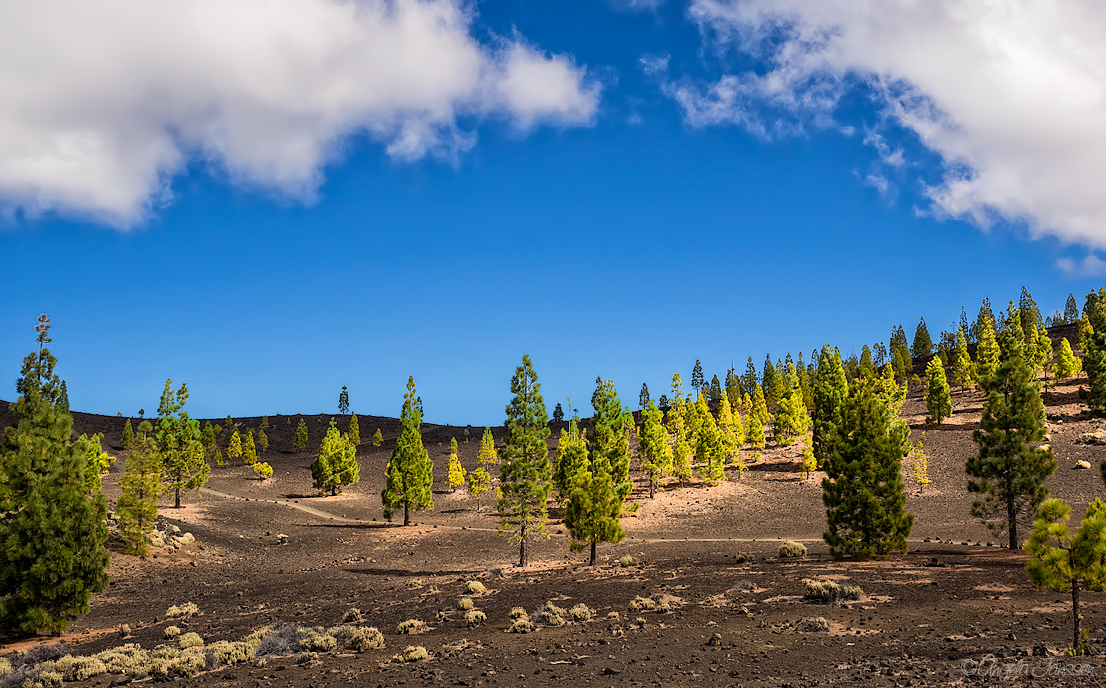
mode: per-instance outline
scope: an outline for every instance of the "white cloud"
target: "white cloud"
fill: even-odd
[[[34,213],[47,210],[92,217],[118,226],[139,223],[153,205],[166,200],[172,176],[197,159],[223,169],[237,182],[309,199],[321,182],[321,167],[334,158],[345,137],[362,132],[385,144],[390,155],[411,160],[431,153],[450,157],[474,145],[474,136],[458,125],[458,117],[502,117],[522,130],[544,122],[564,126],[590,124],[598,106],[599,86],[568,57],[547,55],[515,38],[484,44],[472,37],[470,13],[461,0],[189,0],[177,2],[52,0],[0,3],[0,194],[4,206]]]
[[[665,4],[665,0],[610,0],[611,4],[617,9],[625,11],[638,12],[656,12]]]
[[[1106,175],[1106,37],[1106,4],[1092,1],[1025,0],[1017,3],[951,0],[693,0],[690,15],[722,50],[736,46],[765,60],[767,73],[728,74],[712,84],[668,83],[669,93],[682,105],[689,123],[702,126],[732,121],[763,136],[800,131],[806,123],[841,127],[831,117],[842,94],[858,82],[872,89],[887,121],[909,130],[944,159],[943,180],[926,189],[938,216],[967,218],[985,227],[998,218],[1025,222],[1034,235],[1053,234],[1065,240],[1106,247],[1106,195],[1100,190]],[[874,137],[882,159],[891,166],[902,165],[902,153]]]
[[[1095,278],[1106,275],[1106,262],[1094,255],[1088,255],[1080,261],[1076,261],[1070,258],[1065,257],[1060,259],[1056,262],[1057,267],[1069,277],[1074,278]]]

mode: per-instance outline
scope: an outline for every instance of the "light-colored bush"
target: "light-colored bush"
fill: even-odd
[[[375,627],[359,627],[354,629],[350,636],[350,647],[356,651],[360,652],[371,649],[377,649],[384,646],[384,638],[381,632]]]
[[[358,608],[351,608],[345,612],[342,618],[342,623],[359,623],[363,621],[363,616],[361,610]]]
[[[335,637],[325,632],[321,633],[316,631],[301,639],[300,644],[301,649],[311,652],[327,652],[337,647],[337,641]]]
[[[232,665],[251,660],[255,655],[256,646],[248,641],[227,641],[223,640],[212,643],[206,646],[207,668],[214,669],[224,665]]]
[[[458,608],[463,611],[468,611],[474,609],[475,605],[473,600],[469,597],[461,597],[458,602]]]
[[[11,672],[12,668],[11,662],[6,658],[0,658],[0,677],[4,676]]]
[[[470,627],[478,626],[486,621],[487,617],[484,612],[477,610],[469,610],[465,616],[465,620]]]
[[[574,622],[581,623],[586,622],[591,620],[595,612],[585,604],[582,603],[578,603],[568,610],[568,617]]]
[[[652,599],[639,596],[636,596],[629,605],[629,609],[633,612],[650,611],[654,611],[656,608],[656,601]]]
[[[466,589],[469,594],[476,595],[482,594],[486,592],[486,587],[481,581],[471,580],[466,583]]]
[[[416,634],[422,632],[426,626],[421,620],[413,619],[409,619],[397,625],[396,630],[396,634]]]
[[[609,620],[620,620],[620,614],[616,611],[612,611],[608,613],[606,618]]]
[[[164,636],[168,639],[175,639],[180,635],[181,631],[180,627],[174,626],[169,626],[164,629]]]
[[[528,618],[522,617],[524,618],[517,618],[512,620],[507,630],[511,633],[528,633],[534,630],[534,627]]]
[[[636,562],[634,558],[630,555],[626,554],[618,560],[621,567],[628,567],[633,566]]]
[[[551,601],[547,601],[546,604],[539,608],[531,620],[544,625],[555,627],[563,626],[565,623],[566,610],[556,605]]]
[[[204,642],[200,635],[194,632],[191,632],[181,635],[178,641],[178,646],[181,650],[185,650],[194,647],[204,646]]]
[[[528,615],[524,608],[520,606],[516,606],[511,609],[509,613],[509,618],[512,620],[524,619],[528,618]]]
[[[806,556],[807,552],[807,548],[800,543],[789,541],[785,541],[779,546],[778,555],[781,558],[798,558]]]
[[[119,633],[122,638],[126,638],[132,635],[132,631],[131,627],[127,624],[121,624],[118,628]]]
[[[430,655],[424,646],[407,646],[403,652],[403,659],[407,662],[412,662],[427,659]]]
[[[193,616],[199,613],[199,607],[194,603],[190,602],[180,606],[174,605],[167,609],[165,616],[168,618],[188,617]]]
[[[848,585],[842,586],[831,580],[821,580],[803,579],[802,582],[805,586],[803,597],[805,601],[816,603],[830,604],[841,601],[852,601],[859,600],[864,594],[860,587]]]
[[[125,673],[133,675],[146,675],[147,652],[139,645],[134,643],[128,643],[118,647],[112,648],[96,654],[94,658],[98,659],[106,665],[109,673]]]
[[[830,630],[830,624],[824,617],[810,617],[804,619],[797,624],[796,628],[801,633],[828,633]]]

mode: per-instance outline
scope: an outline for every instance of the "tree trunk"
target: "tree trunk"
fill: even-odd
[[[174,508],[181,509],[180,494],[180,490],[178,487],[175,491],[175,504]]]
[[[593,566],[596,564],[597,546],[597,541],[593,539],[591,542],[590,559],[589,566]]]
[[[655,485],[656,483],[652,474],[650,476],[650,484],[649,482],[650,490],[650,499],[655,499]]]
[[[1013,498],[1008,498],[1007,502],[1008,512],[1009,536],[1009,549],[1012,551],[1019,549],[1019,542],[1017,534],[1016,512],[1014,506]]]
[[[524,569],[527,565],[527,555],[525,545],[525,536],[520,541],[520,554],[519,567]]]
[[[1082,655],[1081,630],[1079,607],[1079,584],[1078,579],[1073,579],[1071,585],[1073,621],[1073,642],[1072,646],[1075,655]]]
[[[405,501],[404,504],[404,521],[403,525],[408,526],[410,522],[409,517],[409,503]]]

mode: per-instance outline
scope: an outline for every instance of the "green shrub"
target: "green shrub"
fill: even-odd
[[[633,566],[636,562],[634,558],[630,555],[626,554],[618,560],[621,567],[628,567]]]
[[[337,644],[337,639],[328,633],[312,632],[310,635],[300,640],[300,648],[305,651],[314,652],[327,652],[336,648]]]
[[[528,633],[534,630],[534,627],[528,618],[523,617],[513,619],[507,630],[511,633]]]
[[[473,600],[469,597],[462,597],[458,602],[458,608],[463,611],[468,611],[474,609],[475,606]]]
[[[647,611],[654,611],[656,608],[656,602],[654,599],[637,596],[631,602],[629,606],[630,611],[634,612]]]
[[[168,639],[172,639],[176,638],[180,635],[181,631],[180,627],[174,626],[169,626],[164,629],[164,636]]]
[[[193,647],[199,647],[204,645],[204,642],[200,635],[194,632],[190,632],[179,637],[178,646],[182,651]]]
[[[801,633],[828,633],[830,630],[830,624],[824,617],[810,617],[804,619],[797,624],[796,628]]]
[[[585,604],[579,603],[568,610],[568,616],[573,622],[580,623],[586,622],[591,620],[595,612]]]
[[[806,556],[807,552],[807,548],[803,544],[791,541],[785,541],[779,546],[778,555],[781,558],[800,558]]]
[[[430,655],[424,646],[407,646],[404,650],[402,656],[404,661],[408,662],[412,662],[427,659]]]
[[[178,607],[175,605],[168,608],[165,614],[166,618],[171,618],[188,617],[193,616],[199,613],[198,606],[194,603],[190,602]]]
[[[358,627],[351,633],[350,640],[350,647],[359,652],[371,649],[377,649],[383,647],[384,643],[384,638],[381,632],[375,627]]]
[[[476,595],[486,593],[486,587],[479,581],[471,580],[466,583],[466,589],[469,594]]]
[[[465,616],[465,620],[470,627],[475,627],[485,622],[487,618],[486,614],[484,612],[477,610],[469,610]]]
[[[547,601],[547,603],[538,609],[536,614],[537,618],[536,620],[547,626],[558,627],[565,625],[566,610],[557,606],[552,601]]]
[[[510,610],[509,614],[509,618],[512,620],[524,619],[528,618],[528,615],[524,608],[520,606],[516,606]]]
[[[420,633],[425,629],[425,624],[421,620],[413,619],[409,619],[397,625],[396,630],[396,634],[415,634]]]
[[[821,580],[803,579],[802,582],[805,586],[803,600],[814,603],[831,604],[841,601],[852,601],[859,600],[864,593],[860,586],[842,586],[831,580]]]

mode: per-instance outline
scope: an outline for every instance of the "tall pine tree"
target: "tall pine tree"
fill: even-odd
[[[147,419],[140,423],[132,446],[125,459],[124,472],[119,481],[121,493],[116,505],[116,515],[119,531],[124,543],[124,553],[145,556],[148,550],[148,538],[152,533],[158,513],[157,499],[161,491],[161,466],[156,444],[152,436],[153,426]]]
[[[992,376],[999,362],[1000,351],[991,319],[985,317],[981,314],[979,321],[979,342],[976,354],[977,358],[974,373],[974,377],[980,389],[983,390],[983,380]]]
[[[206,484],[211,469],[205,458],[206,450],[202,440],[201,429],[198,421],[190,418],[184,407],[189,395],[186,384],[182,384],[174,394],[171,387],[172,381],[167,378],[160,402],[155,436],[161,460],[164,490],[174,492],[174,507],[179,509],[181,492],[185,490],[198,490]]]
[[[546,408],[540,392],[540,385],[529,356],[524,354],[521,366],[517,367],[511,382],[512,401],[506,408],[504,463],[500,473],[502,495],[497,505],[501,521],[498,535],[509,538],[512,544],[519,544],[519,567],[525,567],[528,563],[526,547],[527,543],[550,537],[546,531],[547,501],[552,485],[551,466],[546,439],[550,433]]]
[[[812,418],[813,424],[812,447],[818,466],[822,465],[828,455],[828,439],[834,428],[840,424],[845,400],[848,396],[848,384],[839,355],[826,343],[823,347],[819,356],[813,391],[814,403]]]
[[[912,346],[910,351],[912,358],[923,358],[929,356],[933,351],[933,342],[923,316],[917,326]]]
[[[304,418],[300,417],[297,427],[295,437],[293,441],[293,448],[301,452],[306,451],[309,439],[308,436],[308,429]],[[238,434],[236,430],[234,434]]]
[[[949,387],[944,369],[938,357],[932,357],[927,366],[927,382],[926,405],[929,416],[928,420],[940,425],[942,420],[952,415],[951,397]]]
[[[55,372],[57,361],[46,346],[50,342],[48,317],[42,315],[36,327],[38,348],[24,358],[16,388],[19,398],[9,406],[16,423],[5,429],[0,449],[0,629],[29,635],[43,629],[59,635],[75,617],[88,613],[90,596],[106,588],[108,557],[105,545],[108,536],[105,501],[97,480],[90,491],[87,437],[72,441],[72,419],[62,394],[62,381]]]
[[[457,487],[464,485],[466,481],[466,472],[464,468],[461,464],[458,455],[458,445],[455,437],[451,437],[449,448],[449,454],[447,468],[447,484],[454,493]]]
[[[351,485],[358,482],[360,466],[356,459],[356,448],[348,435],[343,435],[337,427],[335,420],[331,419],[329,427],[320,446],[319,453],[311,466],[314,487],[322,491],[330,490],[331,495],[336,495],[343,485]]]
[[[650,498],[654,498],[658,478],[665,476],[672,471],[672,452],[667,442],[667,436],[663,423],[663,413],[650,401],[642,413],[642,423],[639,435],[642,468],[649,480]],[[560,458],[560,448],[557,454]]]
[[[969,353],[966,336],[963,329],[959,328],[957,334],[957,347],[955,352],[952,366],[953,376],[953,381],[961,387],[961,392],[972,380],[972,364]]]
[[[434,507],[432,491],[433,473],[433,464],[423,444],[421,432],[421,416],[413,375],[409,377],[400,416],[401,431],[386,469],[386,484],[382,494],[385,517],[390,521],[393,512],[402,506],[404,513],[404,526],[410,525],[410,512]]]
[[[1051,448],[1046,445],[1036,446],[1045,436],[1045,412],[1038,387],[1034,379],[1034,365],[1025,357],[1025,344],[1020,322],[1011,302],[1005,324],[999,340],[1000,361],[990,376],[979,379],[985,396],[980,428],[973,432],[973,439],[979,447],[979,454],[967,460],[968,492],[982,496],[973,503],[971,513],[996,534],[1008,532],[1010,550],[1019,548],[1018,522],[1031,520],[1049,492],[1045,482],[1057,467]]]

